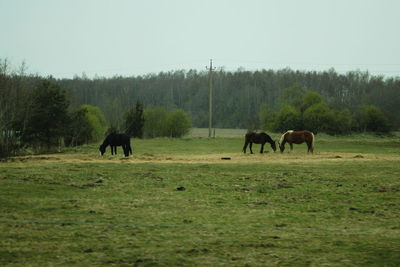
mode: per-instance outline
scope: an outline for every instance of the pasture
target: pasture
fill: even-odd
[[[117,156],[111,156],[110,147],[102,158],[98,154],[98,144],[68,149],[60,153],[10,158],[0,162],[0,266],[50,266],[54,265],[93,266],[360,266],[400,266],[400,140],[398,136],[382,137],[367,135],[336,137],[316,135],[315,154],[307,154],[306,144],[295,145],[292,153],[272,153],[269,144],[265,145],[266,154],[242,154],[244,131],[224,133],[217,130],[215,139],[201,138],[198,130],[191,137],[182,139],[164,139],[132,140],[133,155],[125,159],[119,146]],[[259,151],[259,145],[253,145],[254,152]],[[280,135],[272,134],[273,139],[278,139]]]

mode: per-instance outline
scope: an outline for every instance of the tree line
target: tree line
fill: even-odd
[[[372,105],[377,107],[385,114],[393,128],[398,128],[400,124],[399,104],[400,100],[400,79],[371,75],[367,72],[352,71],[345,74],[339,74],[332,69],[327,71],[320,72],[310,71],[295,71],[290,69],[250,71],[240,69],[233,72],[221,70],[214,72],[213,77],[214,92],[213,99],[213,126],[217,128],[261,128],[259,117],[260,108],[265,105],[274,110],[279,110],[286,100],[282,97],[286,89],[296,85],[303,91],[313,91],[320,94],[325,103],[330,107],[339,110],[348,110],[352,115],[358,112],[361,105]],[[181,70],[141,76],[126,77],[100,78],[88,79],[85,75],[77,76],[73,79],[62,79],[56,81],[65,89],[71,97],[71,106],[78,106],[84,103],[97,106],[103,111],[108,121],[115,123],[125,111],[139,99],[147,108],[162,107],[167,110],[178,109],[185,110],[189,115],[195,127],[208,127],[208,72],[192,70],[187,71]]]
[[[24,145],[39,149],[64,145],[78,145],[89,142],[98,141],[109,131],[129,132],[131,136],[152,138],[160,136],[179,137],[186,133],[191,126],[200,127],[208,127],[208,73],[193,70],[164,72],[142,76],[102,78],[98,77],[90,79],[84,75],[68,79],[58,79],[27,74],[24,63],[16,70],[11,70],[8,60],[0,60],[0,155]],[[233,72],[221,70],[214,72],[213,80],[214,88],[214,115],[213,119],[214,127],[227,128],[265,129],[277,132],[293,129],[306,129],[333,134],[349,133],[353,131],[367,131],[386,132],[399,127],[400,123],[400,79],[374,76],[366,72],[350,72],[346,74],[339,74],[332,70],[320,72],[295,71],[291,69],[251,71],[240,69]],[[51,138],[62,136],[63,145],[59,138]]]
[[[41,152],[48,151],[65,146],[76,146],[102,140],[106,135],[112,132],[123,132],[133,137],[168,137],[177,138],[187,134],[192,125],[190,118],[186,112],[180,109],[168,111],[161,107],[154,109],[143,109],[143,103],[139,101],[128,109],[114,123],[109,123],[101,110],[96,106],[85,104],[75,107],[70,105],[71,95],[52,77],[45,78],[33,75],[26,75],[23,68],[18,71],[9,72],[8,61],[0,61],[0,158],[17,154],[28,151],[34,152]]]

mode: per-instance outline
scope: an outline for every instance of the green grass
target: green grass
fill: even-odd
[[[269,153],[263,156],[241,154],[243,139],[238,137],[172,139],[133,140],[134,156],[127,160],[114,156],[98,157],[95,145],[71,149],[59,154],[15,158],[0,163],[0,265],[9,266],[194,266],[399,266],[400,262],[400,143],[398,137],[351,136],[339,138],[320,135],[316,142],[316,155],[307,155],[305,145],[295,146],[292,154]],[[245,160],[196,163],[174,161],[175,157],[198,155],[205,157],[218,153],[222,155],[226,153]],[[134,159],[152,155],[171,157],[170,161],[158,160],[142,163]],[[354,153],[364,157],[353,158]],[[254,152],[260,148],[256,144]],[[335,158],[339,153],[343,157]],[[74,162],[71,158],[80,159]]]

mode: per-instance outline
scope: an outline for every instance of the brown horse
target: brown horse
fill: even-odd
[[[274,140],[267,134],[263,132],[259,133],[252,132],[248,132],[245,136],[245,143],[243,148],[243,152],[246,153],[246,149],[249,144],[250,151],[253,155],[252,146],[253,143],[257,144],[261,144],[260,154],[264,152],[264,146],[266,142],[270,143],[271,147],[274,151],[275,153],[276,149],[276,144]]]
[[[306,130],[302,131],[297,131],[289,130],[281,136],[280,141],[278,142],[280,149],[282,153],[285,149],[285,143],[289,143],[291,152],[293,149],[293,144],[301,144],[305,141],[308,147],[308,152],[309,152],[313,153],[314,149],[314,139],[315,141],[314,134],[311,132]]]

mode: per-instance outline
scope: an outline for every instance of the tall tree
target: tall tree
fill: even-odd
[[[131,136],[132,137],[142,138],[143,136],[144,117],[143,112],[143,104],[139,101],[137,101],[136,105],[132,106],[125,116],[125,133]]]
[[[69,120],[70,118],[69,126],[66,133],[64,140],[66,146],[75,146],[82,145],[91,141],[91,136],[93,131],[93,127],[90,123],[86,115],[88,111],[86,108],[81,107],[73,111],[69,115]]]
[[[64,135],[65,127],[68,121],[68,113],[67,115],[68,102],[63,91],[59,85],[44,80],[41,84],[34,89],[31,96],[32,100],[32,106],[25,125],[21,128],[23,141],[36,147],[42,148],[44,146],[48,148],[59,144],[60,138]]]

